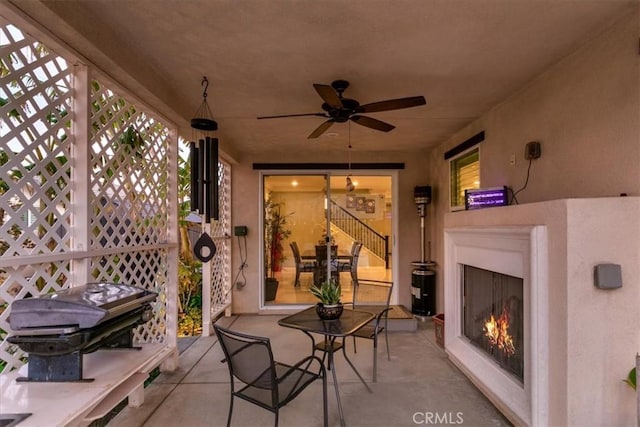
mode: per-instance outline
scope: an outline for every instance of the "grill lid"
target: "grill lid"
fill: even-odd
[[[77,326],[82,329],[91,328],[109,319],[132,310],[149,301],[155,300],[157,294],[147,290],[130,285],[114,283],[90,283],[85,285],[77,286],[53,293],[14,301],[11,306],[10,325],[14,331],[30,328],[58,328],[64,326]]]

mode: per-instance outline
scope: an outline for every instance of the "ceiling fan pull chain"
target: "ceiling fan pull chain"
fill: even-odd
[[[352,123],[348,122],[348,143],[349,141],[348,150],[348,167],[349,173],[351,170],[351,152],[352,148],[351,141],[351,124]]]

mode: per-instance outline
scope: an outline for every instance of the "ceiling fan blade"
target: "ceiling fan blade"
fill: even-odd
[[[336,92],[331,86],[327,85],[317,84],[313,84],[314,88],[326,104],[334,108],[343,108],[343,104],[341,100]]]
[[[356,115],[349,118],[351,120],[360,125],[374,129],[379,131],[388,132],[394,129],[395,126],[370,117],[364,116],[360,116]]]
[[[409,108],[426,104],[426,99],[422,96],[417,96],[415,97],[410,97],[383,101],[366,104],[359,107],[356,112],[359,113],[367,113],[385,111]]]
[[[327,117],[326,113],[305,113],[301,114],[292,114],[286,115],[266,116],[262,116],[256,118],[258,119],[265,119],[282,118],[293,117],[310,116],[314,116]]]
[[[335,121],[334,119],[330,119],[326,121],[325,121],[308,136],[308,139],[316,138],[318,137],[331,127]]]

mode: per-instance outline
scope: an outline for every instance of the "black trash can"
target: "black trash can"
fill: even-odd
[[[435,295],[435,289],[436,285],[435,278],[435,271],[424,268],[421,268],[412,270],[412,313],[421,316],[431,316],[435,315],[436,304]]]

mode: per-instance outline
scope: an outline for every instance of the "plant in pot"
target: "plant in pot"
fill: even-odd
[[[334,280],[330,280],[323,283],[319,286],[315,285],[310,288],[310,292],[320,301],[316,306],[316,311],[319,317],[324,320],[331,320],[338,319],[341,315],[343,311],[343,305],[341,302],[341,286]]]
[[[265,288],[265,300],[270,301],[274,300],[276,296],[278,285],[278,281],[274,274],[280,270],[282,263],[285,259],[283,252],[283,247],[282,242],[291,235],[291,230],[287,228],[287,218],[294,213],[282,215],[280,203],[274,201],[270,193],[264,204],[264,254]]]

